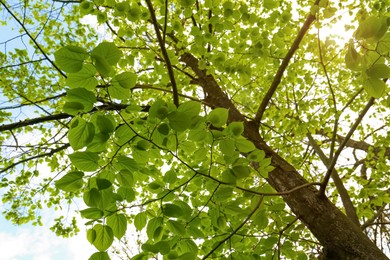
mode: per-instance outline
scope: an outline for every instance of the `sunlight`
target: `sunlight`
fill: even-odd
[[[345,46],[345,45],[352,37],[355,30],[356,29],[348,29],[347,30],[348,26],[352,26],[356,22],[353,22],[353,16],[351,16],[348,12],[342,11],[344,12],[338,11],[337,11],[334,17],[341,17],[336,23],[328,22],[323,21],[325,22],[324,23],[320,30],[320,37],[323,41],[327,38],[329,38],[333,40],[341,47]]]

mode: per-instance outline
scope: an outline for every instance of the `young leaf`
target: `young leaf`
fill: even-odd
[[[81,210],[80,213],[83,218],[92,219],[98,219],[102,218],[104,214],[103,211],[97,208],[86,208],[88,209]]]
[[[91,189],[86,191],[85,191],[83,195],[83,199],[85,204],[90,207],[96,207],[101,204],[102,198],[102,196],[98,189],[94,188]]]
[[[256,148],[252,142],[244,138],[239,138],[235,140],[235,144],[237,149],[241,152],[246,153],[248,153],[252,151]]]
[[[345,62],[347,67],[352,70],[360,70],[361,66],[360,65],[361,57],[357,51],[356,51],[352,42],[351,42],[348,47],[347,54],[346,52],[345,58]]]
[[[123,73],[116,75],[114,79],[113,84],[119,84],[120,87],[127,89],[129,89],[135,86],[136,84],[137,79],[137,75],[131,72],[123,72]]]
[[[384,79],[385,78],[390,78],[390,67],[384,64],[373,64],[370,68],[366,70],[366,72],[369,77],[376,78]]]
[[[117,175],[116,174],[116,179],[121,186],[130,188],[133,187],[134,183],[134,177],[132,173],[129,170],[125,169],[121,169]]]
[[[91,172],[97,170],[99,166],[98,162],[99,160],[99,156],[97,153],[89,152],[75,152],[75,153],[68,155],[71,161],[74,166],[83,171]]]
[[[93,242],[93,245],[100,251],[104,251],[108,249],[111,245],[114,239],[114,235],[112,230],[109,226],[100,224],[96,224],[93,228],[93,229],[96,233],[96,237]]]
[[[244,125],[243,122],[233,122],[229,124],[227,128],[230,133],[234,136],[238,137],[239,136],[243,133],[244,129]]]
[[[70,129],[68,135],[69,142],[71,146],[74,150],[77,150],[82,148],[89,144],[93,139],[95,134],[95,128],[93,124],[89,122],[87,122],[83,119],[79,117],[77,117],[72,121]]]
[[[168,220],[166,224],[168,228],[174,235],[183,236],[185,235],[186,231],[185,227],[184,226],[181,222],[173,220]]]
[[[82,188],[83,184],[84,184],[83,179],[84,173],[79,171],[74,171],[68,173],[60,179],[55,182],[55,186],[59,189],[69,192],[73,192],[77,191]]]
[[[90,257],[88,260],[110,260],[110,258],[107,252],[97,252],[92,255]]]
[[[385,92],[386,86],[385,82],[383,80],[376,78],[367,78],[363,83],[364,88],[370,96],[375,97],[373,98],[378,98],[382,97]]]
[[[114,43],[110,42],[102,42],[96,47],[92,50],[91,55],[95,60],[98,56],[102,61],[100,62],[103,62],[110,66],[112,66],[116,65],[119,60],[122,56],[122,53]]]
[[[93,90],[98,84],[98,82],[95,76],[96,72],[96,70],[94,66],[90,64],[84,64],[81,70],[75,73],[69,73],[68,77],[66,80],[66,84],[71,88],[84,88],[88,90]]]
[[[96,231],[93,229],[88,229],[87,232],[87,239],[92,245],[95,240],[96,238]]]
[[[60,49],[54,53],[55,61],[59,68],[63,70],[68,73],[73,73],[77,72],[81,70],[83,66],[83,62],[88,56],[88,54],[85,49],[82,48],[77,46],[67,46]]]
[[[90,111],[93,107],[96,101],[96,98],[94,93],[84,88],[75,88],[73,89],[68,89],[67,91],[67,95],[66,97],[69,102],[77,102],[81,103],[84,107],[83,111],[86,112]]]
[[[126,233],[127,227],[127,221],[126,217],[122,214],[114,214],[106,218],[107,224],[112,229],[113,233],[116,238],[121,239],[124,235]]]
[[[155,232],[158,228],[162,226],[163,222],[163,218],[161,217],[157,217],[150,219],[147,225],[147,227],[146,232],[149,239],[153,239],[154,237]]]
[[[146,226],[147,220],[147,214],[145,212],[141,212],[137,214],[134,219],[134,225],[136,229],[136,230],[140,231],[141,230]]]
[[[213,126],[217,127],[221,127],[226,124],[226,122],[228,118],[228,109],[222,108],[216,108],[210,112],[208,116],[208,120]]]
[[[176,131],[180,132],[184,131],[190,127],[191,123],[191,119],[185,112],[173,111],[168,116],[168,118],[171,128]]]
[[[175,218],[182,216],[183,212],[181,208],[181,207],[178,206],[174,204],[167,204],[163,205],[163,214],[169,217],[177,217]]]

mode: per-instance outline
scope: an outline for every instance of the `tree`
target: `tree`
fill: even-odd
[[[1,111],[1,181],[5,217],[17,224],[29,222],[42,226],[38,210],[43,207],[60,207],[82,197],[81,216],[86,219],[87,239],[99,250],[90,259],[108,259],[107,251],[115,240],[123,238],[130,227],[145,234],[135,259],[161,258],[166,259],[224,258],[237,259],[305,259],[317,257],[324,259],[387,259],[390,221],[389,136],[389,100],[386,81],[390,74],[389,63],[388,1],[315,1],[217,1],[213,0],[119,1],[112,0],[1,2],[3,25],[17,28],[19,35],[2,42],[0,77],[4,102]],[[355,31],[352,39],[343,47],[333,37],[324,35],[324,29],[334,24],[348,14],[351,18],[345,29]],[[58,235],[69,236],[78,231],[77,223],[59,217],[51,228]],[[80,19],[86,15],[97,18],[98,28],[87,24]]]

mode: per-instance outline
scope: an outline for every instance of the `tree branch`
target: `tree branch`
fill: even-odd
[[[55,149],[53,149],[49,152],[48,153],[38,154],[38,155],[23,159],[12,164],[0,170],[0,174],[5,172],[14,167],[25,162],[26,162],[40,158],[47,156],[51,156],[60,151],[65,149],[69,147],[71,145],[68,143]]]
[[[173,98],[173,102],[176,106],[177,108],[179,105],[179,98],[177,86],[171,62],[170,61],[167,51],[165,47],[165,43],[160,33],[159,25],[156,18],[154,10],[152,4],[150,0],[146,0],[147,5],[151,16],[152,21],[161,50],[164,59],[167,67],[168,73],[172,86]]]
[[[315,19],[315,15],[309,14],[306,20],[286,55],[277,71],[272,83],[270,87],[262,101],[256,113],[254,121],[259,126],[267,106],[280,83],[283,75],[291,59],[295,52],[299,47],[299,45],[310,26]],[[319,0],[315,1],[314,5],[318,4]]]
[[[348,141],[361,122],[363,118],[373,104],[374,104],[375,98],[370,98],[370,99],[361,113],[357,119],[354,124],[350,129],[348,133],[343,141],[335,153],[333,158],[328,167],[328,169],[322,182],[322,184],[319,191],[320,197],[324,198],[325,197],[325,193],[326,187],[328,183],[332,172],[342,151],[346,145]]]
[[[66,74],[60,70],[54,62],[50,59],[46,53],[38,43],[36,40],[30,33],[24,25],[16,16],[7,6],[2,0],[0,0],[0,2],[4,7],[7,11],[16,21],[22,28],[28,36],[30,39],[39,50],[42,54],[49,62],[63,77],[67,78]]]
[[[360,226],[359,220],[357,214],[356,215],[356,210],[351,200],[347,190],[345,187],[336,170],[334,169],[331,174],[331,176],[335,184],[336,188],[339,193],[345,209],[347,215],[351,220],[353,222],[358,226]],[[324,165],[328,168],[328,167],[330,163],[330,159],[326,156],[322,150],[316,142],[310,133],[308,133],[307,136],[309,140],[310,145],[311,145],[316,153],[320,158]]]

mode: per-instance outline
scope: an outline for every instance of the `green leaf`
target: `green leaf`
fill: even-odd
[[[103,190],[108,188],[112,186],[112,184],[109,180],[102,178],[96,178],[96,182],[98,189],[99,190]]]
[[[102,196],[98,189],[94,188],[91,189],[84,192],[83,199],[86,205],[90,207],[96,207],[100,204],[102,200]]]
[[[349,44],[347,52],[345,56],[345,62],[347,67],[352,70],[360,70],[361,66],[360,67],[361,57],[357,52],[354,47],[353,42],[349,43]]]
[[[98,81],[95,76],[96,72],[96,70],[94,66],[90,64],[84,64],[81,70],[75,73],[69,73],[68,77],[66,80],[66,84],[71,88],[84,88],[88,90],[94,90],[97,85],[98,85]]]
[[[99,160],[99,156],[97,153],[89,152],[75,152],[75,153],[68,155],[73,165],[79,169],[83,171],[91,172],[97,170],[99,166],[98,162]]]
[[[241,165],[237,165],[232,168],[232,170],[237,179],[241,179],[249,176],[250,174],[250,168],[247,166]]]
[[[158,228],[162,226],[163,222],[163,218],[161,217],[156,217],[151,219],[150,219],[147,225],[147,227],[146,232],[149,239],[153,239],[156,231]]]
[[[60,49],[54,53],[55,61],[59,68],[63,70],[68,73],[73,73],[77,72],[81,70],[83,66],[83,62],[88,56],[88,54],[85,49],[82,48],[77,46],[67,46]]]
[[[84,105],[82,103],[78,102],[66,102],[63,107],[63,111],[68,114],[74,116],[81,112],[83,112],[85,109]]]
[[[158,251],[159,252],[163,255],[165,255],[169,253],[171,248],[170,244],[166,241],[160,241],[158,242],[154,245]]]
[[[174,111],[168,114],[168,118],[170,125],[171,128],[176,131],[180,132],[184,131],[190,127],[191,123],[191,118],[184,112]]]
[[[166,224],[168,229],[175,235],[182,236],[184,236],[186,232],[186,230],[184,226],[181,222],[173,220],[168,220]]]
[[[229,124],[227,128],[230,133],[234,136],[236,136],[237,137],[242,135],[240,134],[242,134],[244,130],[244,126],[243,122],[233,122]]]
[[[109,134],[113,132],[114,132],[115,128],[113,121],[116,119],[110,118],[113,116],[103,115],[98,115],[96,119],[96,124],[100,132],[105,134]]]
[[[208,122],[210,122],[213,126],[217,127],[221,127],[225,125],[227,121],[228,117],[229,110],[224,108],[216,108],[210,112],[207,118],[208,118]]]
[[[190,101],[188,102],[183,103],[178,107],[177,111],[183,113],[187,115],[187,117],[192,118],[198,115],[200,115],[199,114],[201,110],[201,104],[200,102]]]
[[[102,42],[96,47],[95,47],[91,53],[91,56],[94,57],[98,56],[105,59],[105,60],[108,64],[112,66],[116,65],[119,60],[122,56],[122,52],[119,49],[114,43],[110,42]]]
[[[146,226],[147,220],[147,214],[145,212],[141,212],[137,214],[134,218],[134,225],[136,229],[136,230],[140,231],[141,230]]]
[[[104,251],[108,249],[111,245],[114,239],[114,235],[112,230],[109,226],[100,224],[96,224],[93,228],[93,229],[96,233],[96,237],[93,242],[93,245],[100,251]]]
[[[183,212],[181,208],[181,207],[178,206],[174,204],[166,204],[164,205],[162,210],[164,215],[168,216],[169,217],[174,217],[176,218],[182,216]]]
[[[268,226],[268,219],[266,211],[262,210],[255,214],[253,218],[253,223],[258,226],[256,227],[260,230],[262,230]]]
[[[194,241],[190,239],[183,239],[178,242],[178,247],[179,247],[181,252],[184,253],[190,253],[196,256],[198,252],[198,247]]]
[[[130,172],[134,172],[138,170],[138,166],[137,162],[133,159],[126,156],[118,156],[117,159],[117,166],[122,169],[126,169],[130,171]]]
[[[115,132],[115,140],[118,145],[122,145],[128,142],[135,136],[135,132],[127,125],[121,125]]]
[[[96,102],[96,98],[94,93],[84,88],[75,88],[73,89],[68,89],[67,91],[67,95],[66,97],[69,102],[76,102],[81,103],[84,107],[83,111],[85,112],[89,112],[93,107]]]
[[[88,208],[80,211],[81,215],[83,218],[92,219],[99,219],[103,217],[104,213],[100,209],[96,208]]]
[[[110,95],[110,97],[116,99],[121,100],[125,100],[129,99],[130,95],[130,90],[126,88],[124,88],[118,85],[113,85],[108,87],[108,91]]]
[[[388,55],[390,51],[390,32],[386,33],[378,43],[377,47],[377,51],[382,55]]]
[[[255,145],[252,142],[244,138],[239,138],[235,140],[235,145],[237,149],[241,152],[246,153],[248,153],[256,149]]]
[[[112,66],[116,65],[119,60],[122,56],[122,52],[118,49],[114,43],[110,42],[103,42],[93,49],[91,53],[91,57],[93,58],[95,66],[99,73],[103,75],[104,76],[108,76],[112,70],[111,66]]]
[[[376,78],[367,78],[363,83],[364,88],[370,96],[375,97],[373,98],[378,98],[382,97],[385,92],[386,86],[385,82],[383,80]]]
[[[134,183],[134,177],[132,173],[128,170],[127,169],[123,169],[119,171],[119,172],[116,176],[116,180],[117,180],[120,186],[126,187],[130,188],[133,187]]]
[[[366,70],[367,75],[372,78],[379,78],[383,79],[386,78],[390,78],[390,67],[384,64],[373,64],[370,68]]]
[[[93,254],[92,254],[90,258],[88,259],[91,260],[110,260],[110,258],[107,252],[97,252]]]
[[[68,135],[69,143],[74,150],[77,150],[82,148],[89,144],[93,139],[95,134],[95,128],[93,124],[89,122],[87,122],[83,119],[79,117],[77,117],[72,121],[70,129]]]
[[[120,87],[127,89],[129,89],[135,86],[136,84],[137,79],[137,75],[131,72],[123,72],[123,73],[116,75],[114,79],[113,84],[119,84]]]
[[[106,218],[107,224],[112,229],[113,233],[116,238],[121,239],[124,235],[126,233],[127,227],[127,221],[126,217],[122,214],[114,214]]]
[[[135,200],[136,199],[136,195],[133,189],[124,187],[119,187],[117,192],[118,194],[119,195],[128,202],[131,202]]]
[[[87,239],[92,245],[94,241],[95,241],[96,237],[96,231],[93,229],[88,229],[86,233],[87,237]]]
[[[74,171],[68,173],[60,179],[55,182],[55,184],[56,188],[69,192],[73,192],[77,191],[81,189],[84,183],[83,179],[84,175],[84,173],[79,171]]]

